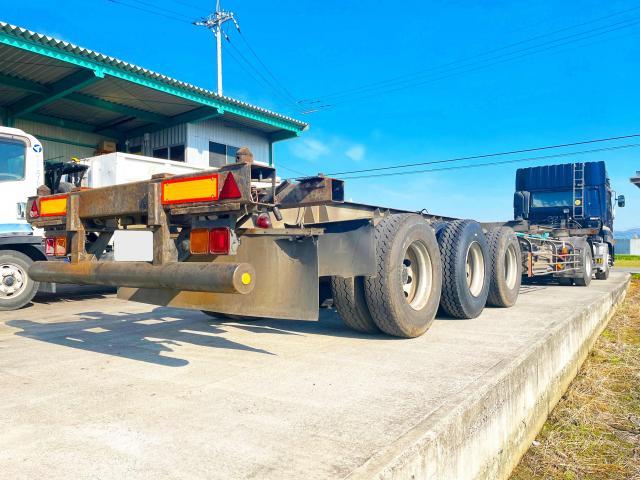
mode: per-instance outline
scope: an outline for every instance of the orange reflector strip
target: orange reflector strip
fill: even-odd
[[[218,200],[218,174],[210,174],[203,176],[173,179],[166,180],[162,182],[162,204],[172,204],[196,202],[202,202],[214,200]]]
[[[40,217],[65,216],[67,211],[67,195],[62,196],[44,197],[40,199]]]
[[[65,256],[67,252],[66,250],[67,242],[67,238],[65,237],[55,237],[55,256]]]
[[[190,252],[193,254],[209,254],[209,229],[192,229],[190,235]]]

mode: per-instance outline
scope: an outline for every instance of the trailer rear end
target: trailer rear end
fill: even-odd
[[[515,303],[522,275],[521,262],[504,263],[521,255],[514,231],[506,227],[487,234],[477,222],[345,202],[343,181],[321,176],[278,182],[274,168],[240,161],[220,168],[187,175],[157,175],[146,181],[87,190],[76,190],[63,195],[31,197],[28,202],[29,222],[46,231],[46,249],[66,262],[36,262],[29,272],[38,281],[117,286],[120,298],[147,303],[200,310],[219,316],[317,319],[321,282],[330,285],[334,305],[347,325],[361,332],[382,332],[399,337],[414,337],[426,332],[440,306],[453,317],[468,318],[478,316],[487,303],[505,307]],[[152,262],[104,260],[105,248],[116,230],[145,230],[153,236]]]

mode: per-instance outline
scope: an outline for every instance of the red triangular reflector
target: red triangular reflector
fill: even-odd
[[[34,201],[32,204],[29,214],[30,218],[38,218],[39,216],[39,211],[37,203],[37,201]]]
[[[228,173],[224,184],[219,197],[221,200],[226,199],[235,199],[243,197],[232,173]]]

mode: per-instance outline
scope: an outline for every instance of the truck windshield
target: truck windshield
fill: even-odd
[[[0,182],[20,180],[24,178],[25,170],[25,144],[22,142],[17,140],[0,138]]]
[[[568,207],[572,206],[573,198],[573,194],[571,190],[566,191],[542,192],[532,192],[531,207],[535,208],[554,207]]]

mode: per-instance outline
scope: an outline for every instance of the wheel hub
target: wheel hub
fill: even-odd
[[[416,241],[409,245],[405,253],[400,272],[400,280],[402,285],[402,289],[406,300],[413,309],[417,310],[421,310],[429,300],[431,294],[432,280],[433,273],[431,259],[425,245],[420,241]]]
[[[5,298],[12,297],[21,292],[24,288],[26,284],[25,280],[26,278],[26,274],[19,266],[10,264],[0,265],[0,297]]]

